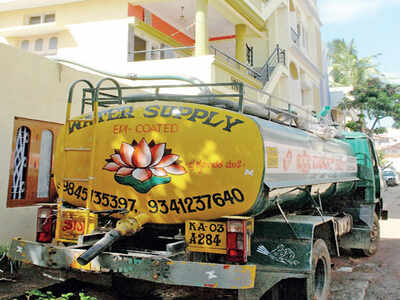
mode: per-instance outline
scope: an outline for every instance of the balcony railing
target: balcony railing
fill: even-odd
[[[272,74],[276,67],[280,64],[286,65],[286,54],[285,50],[280,48],[278,44],[262,68],[259,69],[258,72],[260,75],[259,79],[264,85],[269,81]]]
[[[154,60],[166,58],[173,58],[178,55],[181,57],[189,57],[192,55],[186,54],[188,53],[183,51],[188,50],[193,50],[195,46],[187,46],[189,47],[168,48],[164,48],[148,50],[145,50],[129,52],[130,55],[141,54],[145,54],[151,58],[148,60]],[[214,55],[220,59],[224,61],[234,69],[244,71],[251,76],[258,79],[262,77],[262,74],[232,57],[221,50],[213,46],[209,46],[209,52]],[[164,55],[160,54],[164,52]]]
[[[216,55],[214,56],[219,57],[224,60],[231,66],[236,69],[241,70],[239,69],[244,69],[249,75],[255,78],[260,78],[262,74],[258,72],[252,68],[246,65],[227,54],[225,53],[221,50],[213,46],[210,46],[210,53]]]

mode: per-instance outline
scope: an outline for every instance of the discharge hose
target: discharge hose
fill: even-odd
[[[98,241],[92,246],[77,258],[78,263],[83,266],[87,264],[96,257],[100,254],[107,248],[111,246],[114,242],[118,241],[121,237],[126,236],[132,235],[139,231],[145,223],[149,221],[150,217],[145,214],[141,214],[134,218],[130,218],[122,219],[117,222],[116,228],[106,233],[104,237]]]

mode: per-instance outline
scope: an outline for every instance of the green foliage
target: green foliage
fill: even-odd
[[[377,157],[379,166],[383,167],[387,165],[388,164],[386,160],[385,162],[385,154],[383,150],[377,150]]]
[[[79,293],[80,299],[81,300],[97,300],[97,298],[91,296],[87,296],[83,293]]]
[[[70,292],[65,294],[63,294],[59,297],[54,296],[52,292],[48,291],[45,293],[38,290],[33,290],[26,292],[26,299],[29,300],[34,300],[32,299],[39,300],[68,300],[72,297],[75,296],[74,293]],[[97,300],[97,298],[90,296],[86,296],[83,292],[79,293],[80,300]]]
[[[350,109],[354,109],[360,112],[358,121],[351,121],[346,124],[346,127],[356,131],[362,131],[370,135],[383,133],[387,130],[382,127],[378,127],[379,121],[390,116],[395,122],[394,127],[400,128],[400,86],[383,83],[379,78],[374,78],[366,81],[366,83],[355,87],[351,93],[355,100],[351,100],[347,98],[341,103],[339,108],[346,110]],[[368,128],[366,123],[366,119],[371,120],[372,125]]]
[[[354,43],[354,39],[347,44],[344,39],[335,39],[328,44],[329,51],[328,54],[329,61],[332,68],[329,74],[333,80],[333,86],[356,86],[364,83],[371,75],[378,74],[377,66],[374,61],[379,54],[362,58],[358,58],[357,51]]]
[[[7,254],[9,249],[9,245],[7,243],[6,245],[0,244],[0,257],[4,255],[2,254]]]

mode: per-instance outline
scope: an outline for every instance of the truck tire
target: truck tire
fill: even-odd
[[[329,252],[326,244],[324,240],[319,239],[314,242],[312,252],[312,266],[310,278],[307,284],[307,289],[308,299],[323,300],[327,300],[329,295],[330,286],[331,278],[331,260]]]
[[[369,248],[367,249],[352,249],[353,253],[359,256],[364,256],[369,257],[375,255],[378,250],[378,248],[380,240],[380,228],[379,219],[376,213],[374,213],[374,218],[371,232],[370,233],[370,239],[371,243]]]
[[[376,213],[374,213],[374,219],[372,229],[370,235],[371,240],[371,244],[369,249],[363,249],[363,254],[366,256],[373,256],[378,250],[378,248],[380,240],[380,228],[379,219]]]

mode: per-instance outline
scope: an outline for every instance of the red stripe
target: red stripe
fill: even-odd
[[[223,36],[210,38],[209,41],[214,41],[221,40],[232,39],[236,38],[236,35],[229,35],[227,36]]]

